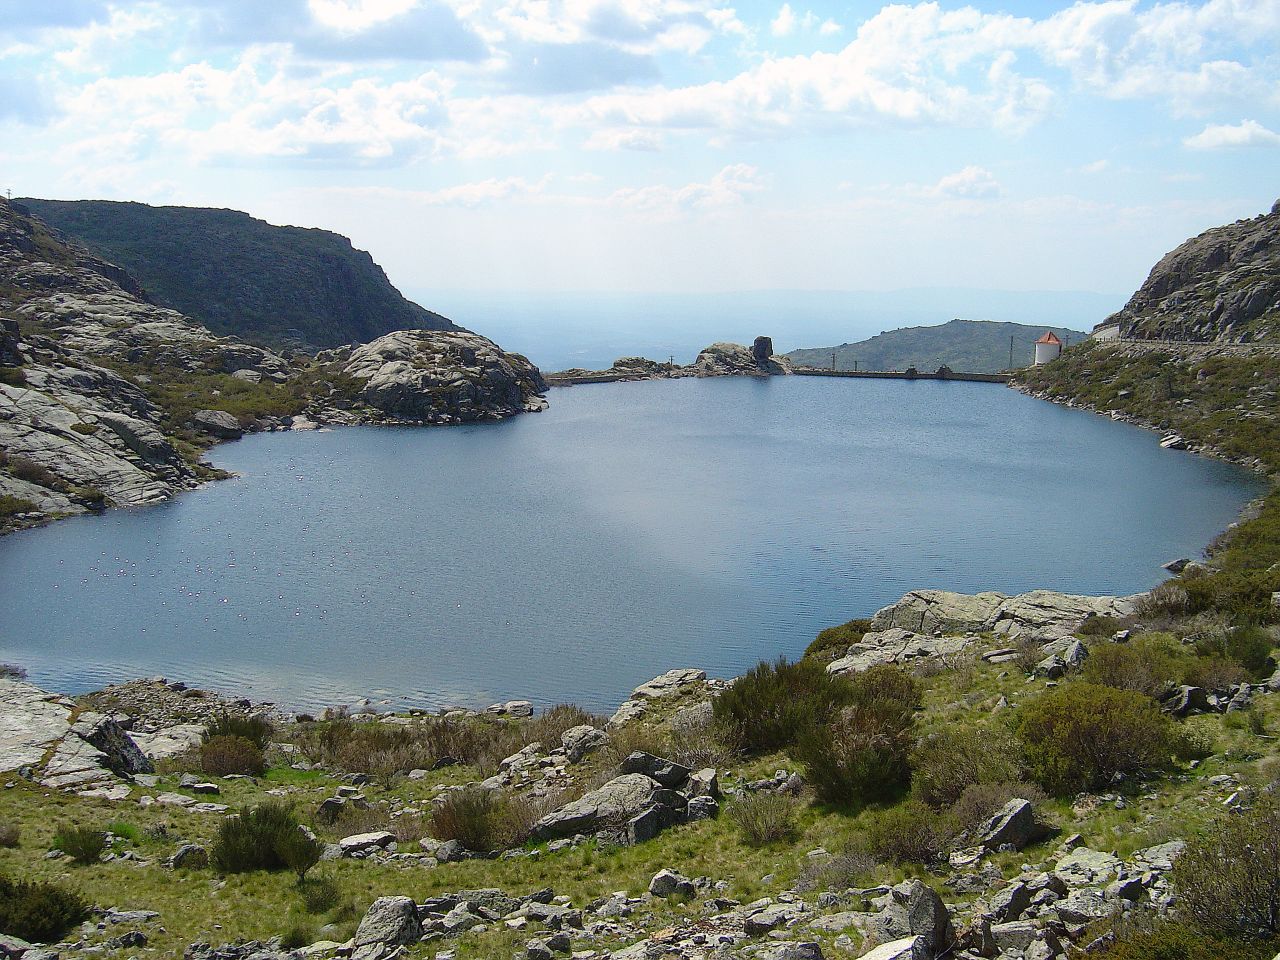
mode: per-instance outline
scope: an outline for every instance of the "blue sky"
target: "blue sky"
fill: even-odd
[[[1280,1],[1049,3],[735,3],[718,0],[129,0],[0,0],[0,184],[19,196],[123,199],[239,208],[274,222],[334,228],[370,252],[407,291],[609,291],[860,290],[931,287],[1130,292],[1162,253],[1202,228],[1267,210],[1280,191]]]

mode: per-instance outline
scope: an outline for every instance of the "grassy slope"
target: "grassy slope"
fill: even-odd
[[[864,341],[829,347],[799,349],[786,354],[790,359],[803,365],[830,368],[832,352],[836,353],[836,368],[842,370],[852,370],[856,359],[861,370],[901,370],[913,365],[922,370],[933,370],[944,364],[959,372],[998,372],[1008,368],[1010,336],[1015,337],[1014,366],[1031,362],[1034,343],[1048,328],[1003,322],[962,320],[957,319],[942,325],[904,328],[883,333]],[[1076,342],[1085,337],[1084,333],[1063,328],[1052,328],[1057,335]]]

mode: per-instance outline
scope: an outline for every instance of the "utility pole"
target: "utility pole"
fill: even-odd
[[[858,372],[858,360],[855,359],[853,362],[854,364],[854,372]]]
[[[836,369],[836,353],[834,350],[831,355],[831,370],[834,372]]]
[[[1013,369],[1014,343],[1015,338],[1012,334],[1010,335],[1009,360],[1008,369]]]

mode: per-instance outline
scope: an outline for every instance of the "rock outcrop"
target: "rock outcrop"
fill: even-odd
[[[968,595],[939,590],[919,590],[908,593],[900,600],[878,611],[872,619],[872,630],[883,631],[893,627],[929,636],[966,632],[995,632],[1013,639],[1025,637],[1043,642],[1067,639],[1091,616],[1125,617],[1133,613],[1135,598],[1081,596],[1040,589],[1013,597],[993,592]]]
[[[0,772],[20,771],[46,786],[79,791],[109,790],[119,785],[120,779],[152,771],[152,765],[138,746],[115,720],[103,714],[79,710],[73,701],[19,680],[0,679]]]
[[[357,399],[393,420],[432,423],[447,423],[506,418],[518,413],[544,410],[547,403],[539,396],[548,389],[538,369],[523,356],[505,352],[493,342],[477,334],[461,331],[404,330],[392,333],[364,345],[323,352],[316,357],[317,362],[361,382]]]
[[[719,376],[734,375],[765,376],[790,374],[792,370],[790,361],[784,357],[774,356],[771,338],[757,337],[752,347],[726,342],[717,342],[703,349],[693,364],[696,376]]]
[[[1155,265],[1144,283],[1121,310],[1107,319],[1103,325],[1119,324],[1121,338],[1238,343],[1280,340],[1280,200],[1268,214],[1211,229],[1177,246]]]

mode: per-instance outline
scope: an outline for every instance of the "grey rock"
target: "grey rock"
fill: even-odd
[[[686,877],[669,869],[663,869],[653,876],[648,886],[648,892],[653,896],[665,898],[673,896],[690,897],[694,895],[695,891],[694,883]]]
[[[653,699],[666,696],[678,692],[684,688],[706,680],[706,671],[690,668],[682,668],[669,671],[635,688],[631,694],[631,699]]]
[[[862,955],[861,960],[933,960],[934,954],[925,938],[920,936],[912,936],[879,945],[869,952]]]
[[[580,762],[585,756],[606,744],[610,738],[606,732],[590,725],[578,725],[564,732],[561,736],[561,744],[569,761],[573,763]]]
[[[421,931],[417,908],[412,899],[402,896],[389,896],[376,899],[359,924],[353,942],[355,960],[380,960],[389,952],[387,948],[412,945],[420,939]]]
[[[1043,832],[1037,821],[1033,805],[1025,799],[1017,798],[1011,800],[985,823],[979,830],[979,845],[989,850],[995,850],[1005,845],[1009,845],[1019,850],[1039,837]]]
[[[663,759],[642,751],[635,751],[624,758],[619,771],[624,774],[644,774],[667,788],[676,788],[687,781],[691,772],[689,768],[669,760]]]
[[[721,792],[716,769],[708,767],[692,772],[689,776],[687,788],[688,795],[692,798],[704,797],[718,800],[721,796]]]
[[[244,431],[238,419],[225,411],[204,409],[195,411],[191,417],[191,424],[198,430],[211,436],[221,439],[237,439],[243,435]]]
[[[592,833],[612,827],[618,828],[653,804],[662,786],[651,778],[642,774],[626,774],[617,777],[595,790],[542,818],[533,828],[533,836],[543,840]]]
[[[176,869],[197,869],[206,867],[209,862],[207,850],[199,844],[187,843],[181,845],[170,858],[170,865]]]
[[[919,880],[909,880],[891,888],[886,907],[866,921],[867,932],[883,943],[914,936],[923,937],[931,951],[939,952],[952,942],[954,933],[948,911],[936,893]]]
[[[703,349],[696,358],[693,365],[696,376],[765,376],[790,374],[793,370],[788,358],[772,356],[771,340],[767,346],[768,353],[763,356],[757,355],[767,348],[759,342],[770,338],[758,338],[756,345],[751,348],[728,342],[717,342]]]
[[[1013,881],[988,899],[987,914],[996,922],[1016,921],[1031,904],[1032,894],[1024,883]]]

